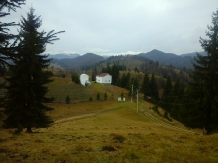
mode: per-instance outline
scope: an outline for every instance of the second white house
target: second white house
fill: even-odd
[[[96,82],[102,84],[111,84],[112,82],[112,76],[110,74],[106,73],[102,73],[96,76]]]

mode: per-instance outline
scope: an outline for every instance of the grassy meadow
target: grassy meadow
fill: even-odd
[[[46,128],[33,129],[34,133],[30,134],[23,132],[19,135],[14,135],[14,129],[4,129],[0,128],[0,163],[15,163],[19,162],[26,163],[57,163],[65,160],[66,163],[145,163],[160,163],[164,162],[169,163],[187,162],[194,163],[214,163],[218,162],[218,134],[204,136],[200,130],[196,130],[188,129],[178,122],[174,121],[170,122],[162,117],[163,111],[159,108],[160,115],[157,115],[151,108],[153,104],[143,101],[141,97],[139,100],[139,111],[136,107],[136,102],[130,102],[130,99],[124,102],[118,102],[115,97],[119,96],[122,89],[111,86],[98,85],[95,83],[89,87],[75,86],[68,78],[55,78],[55,82],[51,83],[49,87],[51,91],[49,96],[55,96],[57,92],[63,96],[56,98],[57,102],[48,104],[55,109],[47,113],[55,121],[50,127]],[[95,96],[98,91],[101,93],[107,92],[108,96],[108,100],[92,101],[84,100],[91,95]],[[71,98],[71,104],[64,104],[65,95],[69,94]],[[75,93],[81,91],[83,96],[74,97]],[[85,96],[85,90],[87,90],[87,96]]]
[[[83,101],[89,101],[90,97],[94,100],[96,100],[96,96],[98,92],[100,95],[101,100],[104,100],[104,94],[107,93],[107,100],[112,100],[116,99],[120,96],[122,92],[127,95],[128,91],[124,89],[116,86],[110,85],[104,85],[98,84],[94,82],[91,83],[91,86],[85,87],[79,84],[76,84],[72,82],[71,78],[67,77],[66,78],[56,77],[52,77],[52,78],[54,81],[53,82],[48,84],[49,91],[47,95],[49,97],[54,97],[56,103],[64,103],[65,101],[66,96],[68,95],[70,98],[71,103],[75,103]]]

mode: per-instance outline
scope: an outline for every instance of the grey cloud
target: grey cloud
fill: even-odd
[[[58,52],[65,51],[70,52],[75,52],[81,54],[91,52],[102,55],[107,54],[115,54],[131,52],[147,52],[155,48],[167,52],[172,52],[178,54],[193,52],[198,51],[202,51],[199,41],[200,36],[205,37],[205,30],[207,30],[207,25],[211,23],[211,16],[212,12],[216,11],[218,3],[217,0],[210,0],[206,1],[202,0],[155,0],[151,1],[137,0],[112,0],[108,1],[96,0],[84,0],[80,1],[76,0],[27,0],[26,6],[22,6],[22,10],[18,9],[16,13],[12,13],[11,16],[6,19],[19,22],[21,14],[25,17],[31,5],[35,8],[35,14],[42,16],[42,28],[46,31],[54,30],[57,31],[64,30],[67,32],[59,35],[60,40],[53,45],[47,45],[47,51]]]

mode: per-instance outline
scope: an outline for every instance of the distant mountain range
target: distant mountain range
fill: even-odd
[[[70,56],[74,58],[66,58],[66,56],[65,55],[61,55],[65,58],[61,58],[59,59],[55,58],[56,56],[57,55],[52,55],[53,60],[52,58],[51,64],[52,63],[57,64],[66,69],[78,69],[84,66],[91,65],[92,65],[101,61],[104,60],[104,57],[91,53],[86,53],[88,54],[85,54],[81,56],[80,55],[76,57],[73,57],[73,55]],[[51,59],[51,56],[50,57]]]
[[[81,56],[80,54],[68,54],[63,53],[59,54],[53,54],[55,55],[47,54],[50,56],[47,58],[52,58],[61,59],[72,58],[70,59],[75,58]]]
[[[188,54],[177,55],[173,53],[165,53],[161,51],[155,49],[151,51],[146,53],[141,53],[135,56],[142,56],[150,60],[157,61],[158,61],[159,65],[167,65],[167,66],[171,65],[175,67],[181,68],[185,67],[188,68],[192,68],[192,63],[194,60],[195,55],[196,57],[196,53],[186,53]],[[78,69],[84,66],[92,65],[101,61],[106,60],[108,59],[104,57],[96,54],[90,53],[88,53],[83,55],[75,54],[63,54],[49,55],[49,58],[53,58],[52,63],[59,64],[61,67],[70,69],[74,68]],[[206,55],[206,52],[199,52],[199,54],[204,55]]]
[[[143,56],[149,59],[154,61],[158,61],[160,65],[171,65],[180,68],[186,67],[187,68],[192,68],[192,62],[194,62],[194,57],[196,56],[196,52],[194,53],[190,53],[179,55],[177,55],[173,53],[165,53],[161,51],[155,49],[151,51],[146,53],[143,53],[137,54]],[[204,55],[206,55],[206,52],[199,52],[199,54]]]

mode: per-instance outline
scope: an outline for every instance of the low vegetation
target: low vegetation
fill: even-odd
[[[176,121],[170,122],[165,121],[171,126],[156,122],[150,119],[142,113],[138,113],[135,107],[137,103],[110,101],[96,101],[94,102],[89,102],[73,104],[58,104],[54,103],[48,105],[56,109],[48,113],[56,123],[45,129],[35,129],[33,134],[22,133],[19,135],[15,135],[12,129],[1,129],[0,142],[0,163],[6,163],[21,162],[42,163],[46,162],[57,163],[60,161],[80,163],[81,162],[137,162],[141,163],[148,162],[202,162],[218,162],[218,134],[203,136],[199,130],[188,130]],[[151,104],[146,102],[140,101],[140,109],[141,109],[161,120],[164,120],[150,108],[155,107]],[[172,126],[177,126],[183,130],[171,127]],[[162,109],[159,109],[159,110],[162,115]]]

